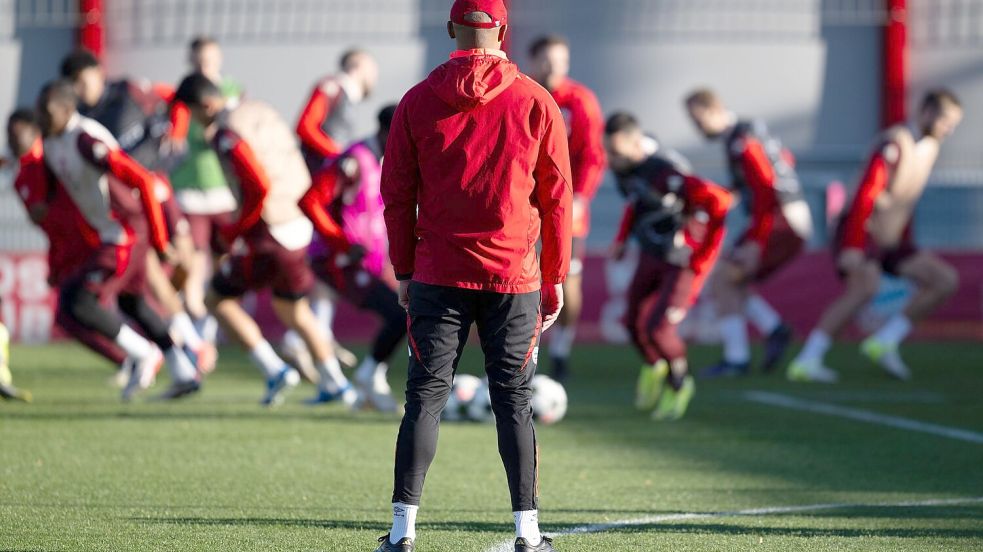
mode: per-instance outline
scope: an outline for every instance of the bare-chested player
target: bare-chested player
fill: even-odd
[[[899,124],[882,133],[868,162],[851,206],[839,226],[834,244],[837,267],[846,283],[846,290],[828,307],[800,353],[788,368],[788,379],[799,381],[836,382],[839,374],[824,365],[823,359],[834,337],[876,293],[883,272],[907,278],[916,285],[917,291],[903,313],[896,314],[861,344],[861,352],[896,378],[908,379],[911,373],[898,353],[898,345],[911,331],[913,324],[933,311],[954,293],[958,284],[958,275],[954,268],[932,253],[917,249],[913,242],[911,225],[914,209],[925,188],[943,140],[955,130],[964,115],[961,104],[953,93],[942,88],[927,93],[920,106],[917,130]]]

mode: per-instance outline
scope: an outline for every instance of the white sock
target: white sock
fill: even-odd
[[[146,339],[128,326],[124,324],[113,341],[130,357],[139,360],[144,359],[153,353],[153,345]]]
[[[766,336],[771,334],[781,323],[781,317],[760,295],[754,294],[746,299],[745,308],[745,314],[747,318],[761,334]]]
[[[285,362],[278,356],[272,347],[266,340],[262,340],[249,353],[251,358],[264,374],[268,380],[278,376],[285,366]]]
[[[172,317],[171,324],[171,330],[179,335],[182,340],[184,345],[196,351],[202,346],[202,338],[188,314],[184,312],[180,312]]]
[[[549,353],[552,358],[556,358],[565,359],[569,357],[576,337],[576,325],[565,326],[555,325],[551,330],[549,338]]]
[[[901,313],[893,315],[873,336],[879,341],[893,345],[897,345],[906,338],[912,329],[912,324],[908,317]]]
[[[529,510],[527,511],[517,511],[513,512],[516,529],[516,537],[525,539],[527,543],[533,546],[537,546],[541,541],[541,535],[538,523],[538,510]]]
[[[347,379],[341,370],[339,360],[333,356],[325,360],[316,362],[315,365],[320,375],[319,387],[323,390],[333,394],[347,387],[349,383]]]
[[[821,360],[825,355],[831,345],[831,337],[821,330],[815,329],[810,334],[801,352],[799,353],[798,358],[802,360]]]
[[[407,537],[415,540],[416,536],[415,525],[416,518],[419,506],[402,503],[393,503],[393,524],[390,533],[390,544],[396,544],[400,540]]]
[[[216,343],[219,328],[217,320],[213,315],[208,315],[203,319],[201,320],[199,332],[203,339],[210,343]]]
[[[333,325],[335,310],[334,304],[328,297],[319,295],[311,299],[311,307],[319,326],[329,342],[334,342]]]
[[[360,382],[370,382],[381,375],[384,379],[388,369],[386,362],[379,362],[370,356],[367,356],[358,367],[356,371],[356,380]]]
[[[164,352],[165,361],[172,379],[175,382],[187,382],[193,380],[197,377],[197,370],[194,365],[184,352],[177,347],[172,347]]]
[[[722,317],[719,322],[720,331],[723,341],[723,352],[724,360],[729,363],[742,364],[749,362],[751,356],[747,328],[747,322],[743,315],[737,314]]]

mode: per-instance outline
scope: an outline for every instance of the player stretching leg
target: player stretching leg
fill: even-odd
[[[310,350],[320,375],[319,388],[352,406],[359,397],[343,374],[330,346],[319,329],[306,298],[314,278],[306,262],[306,251],[313,233],[312,225],[297,204],[312,182],[291,132],[272,108],[259,102],[245,101],[232,108],[217,86],[202,74],[194,74],[183,79],[176,98],[189,107],[193,118],[204,127],[206,136],[226,166],[230,182],[238,186],[241,203],[239,217],[235,224],[221,231],[228,244],[242,238],[243,247],[233,246],[233,253],[221,266],[206,297],[206,303],[227,332],[246,348],[267,379],[267,390],[262,403],[271,405],[280,401],[283,391],[299,384],[299,375],[275,353],[255,322],[239,304],[238,299],[248,291],[272,287],[274,312],[285,325],[299,334]]]
[[[791,330],[769,304],[752,290],[753,286],[766,280],[797,257],[812,233],[812,220],[794,166],[794,158],[759,120],[740,120],[728,110],[713,91],[702,89],[690,93],[685,102],[691,120],[707,139],[721,139],[724,144],[732,179],[732,189],[741,194],[750,222],[731,254],[723,260],[721,270],[716,272],[710,284],[720,316],[720,328],[724,345],[722,362],[701,372],[706,377],[747,374],[749,370],[751,357],[747,326],[748,319],[767,337],[765,354],[761,368],[766,372],[773,370],[787,349],[792,337]]]
[[[376,552],[410,552],[414,549],[415,521],[426,475],[436,453],[440,415],[447,403],[457,365],[473,324],[477,327],[484,355],[501,456],[507,476],[516,531],[515,552],[553,552],[551,540],[541,534],[538,522],[538,453],[532,415],[530,382],[535,373],[540,331],[553,325],[562,307],[562,283],[569,272],[572,194],[567,139],[561,113],[547,91],[520,72],[501,49],[508,26],[504,0],[455,0],[446,29],[459,48],[425,80],[405,94],[394,116],[383,167],[382,189],[392,262],[400,284],[400,303],[407,308],[411,349],[405,407],[396,446],[392,530],[382,538]],[[537,255],[536,241],[542,240],[542,253]]]
[[[310,250],[310,261],[316,275],[339,296],[361,309],[378,314],[383,323],[372,344],[370,353],[359,366],[354,379],[368,402],[379,411],[396,412],[398,408],[387,379],[388,362],[407,332],[406,315],[393,288],[394,276],[388,262],[388,243],[380,189],[381,165],[395,106],[388,106],[378,113],[379,129],[375,136],[352,146],[329,168],[317,175],[311,188],[300,202],[300,206],[314,223],[318,235]],[[312,402],[320,402],[327,397],[321,394]]]
[[[573,237],[571,270],[564,284],[564,308],[549,338],[549,352],[553,378],[562,381],[568,376],[570,352],[576,336],[576,329],[582,306],[582,273],[590,222],[590,203],[602,181],[606,165],[603,138],[604,119],[598,100],[589,88],[569,78],[570,54],[568,42],[560,36],[545,36],[534,41],[528,52],[532,61],[530,75],[549,91],[559,106],[567,126],[574,195],[573,204]]]
[[[161,209],[154,196],[154,177],[119,148],[111,134],[100,124],[79,114],[71,82],[55,81],[45,86],[38,100],[41,127],[45,137],[43,145],[45,163],[64,187],[85,222],[79,228],[79,233],[88,237],[96,251],[61,288],[59,307],[80,324],[111,339],[135,361],[137,368],[123,392],[126,400],[145,383],[146,374],[139,370],[155,352],[151,343],[124,324],[118,315],[101,304],[103,298],[115,295],[119,309],[137,323],[164,354],[173,382],[172,387],[163,394],[162,398],[177,398],[199,390],[197,369],[182,350],[171,339],[167,326],[144,300],[147,289],[145,277],[146,255],[150,245],[163,255],[167,253],[167,234]],[[135,220],[133,214],[142,210],[148,228],[149,244],[138,233],[119,221]],[[139,200],[134,197],[132,188],[138,190]]]
[[[724,221],[732,200],[728,191],[710,182],[683,172],[672,160],[658,153],[656,143],[644,135],[637,120],[628,113],[617,113],[607,120],[605,132],[609,160],[617,178],[619,190],[628,202],[613,251],[616,258],[623,256],[628,235],[634,236],[642,248],[637,269],[630,287],[626,326],[636,347],[646,361],[639,378],[638,407],[645,409],[654,408],[653,419],[672,420],[683,417],[695,391],[694,379],[688,373],[685,343],[678,333],[678,326],[695,300],[719,253],[724,233]]]
[[[907,126],[899,125],[882,132],[868,162],[850,208],[839,226],[834,245],[837,267],[845,282],[847,288],[825,311],[816,328],[810,334],[803,349],[789,367],[787,375],[793,381],[836,382],[838,373],[825,366],[824,357],[835,337],[877,292],[883,272],[907,278],[917,286],[917,291],[904,312],[894,316],[861,344],[861,351],[892,376],[902,380],[910,378],[910,371],[899,354],[898,347],[910,332],[914,323],[928,315],[947,300],[958,288],[958,274],[953,267],[932,253],[917,249],[912,238],[912,218],[915,207],[925,188],[942,143],[962,121],[963,111],[959,101],[951,91],[941,89],[929,92],[923,99],[918,116],[919,134]]]

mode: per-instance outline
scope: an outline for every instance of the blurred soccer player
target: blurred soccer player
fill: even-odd
[[[455,372],[472,324],[476,324],[484,355],[499,444],[511,494],[516,530],[515,551],[553,551],[551,540],[541,535],[538,523],[538,454],[532,418],[530,379],[535,375],[539,334],[554,323],[562,307],[562,283],[569,272],[572,194],[567,138],[561,113],[547,91],[523,74],[502,50],[508,16],[502,0],[455,0],[447,27],[458,48],[451,57],[405,95],[396,110],[387,144],[381,185],[392,261],[400,286],[400,303],[407,308],[411,349],[404,416],[397,438],[392,530],[380,540],[377,552],[410,551],[414,549],[415,520],[426,474],[436,452],[440,415],[447,402]],[[542,240],[542,254],[537,258],[536,242]]]
[[[202,74],[192,74],[181,82],[175,98],[188,106],[194,119],[203,126],[207,138],[227,168],[229,178],[238,188],[241,201],[238,220],[221,230],[222,238],[232,245],[232,254],[224,261],[213,279],[205,302],[228,334],[244,346],[267,379],[267,391],[262,402],[272,405],[280,401],[283,391],[299,384],[299,375],[276,354],[256,323],[237,301],[248,291],[272,288],[274,312],[286,326],[299,334],[307,345],[320,373],[320,390],[352,406],[359,397],[343,374],[329,344],[320,330],[305,298],[315,280],[306,262],[306,252],[314,230],[297,204],[312,183],[289,128],[272,108],[260,102],[244,101],[232,108],[215,83]],[[234,245],[240,237],[243,243]]]
[[[312,175],[324,167],[325,162],[336,158],[356,138],[354,134],[354,108],[373,92],[378,80],[378,66],[374,58],[364,50],[354,49],[343,53],[339,63],[340,73],[326,77],[317,83],[300,116],[296,130],[301,141],[302,151]]]
[[[155,183],[154,190],[160,204],[174,203],[173,194],[163,175],[166,166],[163,145],[170,127],[167,101],[161,94],[160,88],[153,88],[149,83],[124,79],[108,82],[103,68],[96,57],[88,50],[78,49],[64,58],[61,67],[62,76],[70,80],[80,101],[79,110],[81,115],[93,119],[107,129],[125,153],[143,167],[156,173],[160,181]],[[209,372],[215,361],[216,353],[213,345],[201,339],[200,334],[185,310],[184,305],[159,258],[151,253],[146,255],[144,272],[146,282],[167,314],[166,318],[182,345],[187,347],[204,371]],[[172,243],[175,253],[166,259],[166,263],[179,266],[181,273],[187,273],[193,258],[194,247],[189,225],[178,209],[168,207],[166,220],[174,231],[167,234]],[[136,211],[129,214],[136,219],[131,225],[138,234],[143,228],[143,215]]]
[[[688,372],[685,343],[678,333],[678,327],[699,294],[704,281],[717,259],[723,238],[725,218],[731,203],[730,193],[726,189],[683,171],[671,158],[661,155],[657,142],[645,135],[635,117],[626,113],[616,113],[607,120],[605,130],[606,146],[611,167],[617,177],[618,189],[628,201],[612,253],[617,258],[624,256],[626,240],[631,234],[641,247],[639,263],[629,289],[628,306],[625,323],[634,344],[645,360],[638,381],[637,406],[641,409],[654,409],[654,419],[674,420],[684,415],[695,391],[695,384]]]
[[[209,274],[213,272],[213,258],[226,253],[218,234],[218,229],[233,223],[237,202],[226,180],[220,161],[205,139],[201,125],[190,120],[188,108],[179,102],[171,102],[171,119],[170,148],[182,152],[181,159],[170,172],[171,183],[174,188],[177,202],[189,223],[194,247],[194,252],[182,290],[185,304],[203,338],[214,343],[217,326],[213,318],[208,315],[204,302],[204,292]],[[242,95],[242,87],[235,81],[222,74],[222,52],[219,44],[212,38],[201,36],[191,41],[188,54],[192,71],[201,73],[217,84],[224,96],[236,102]]]
[[[958,274],[954,268],[934,254],[917,248],[912,237],[912,217],[938,156],[941,143],[956,129],[963,117],[962,105],[953,93],[942,88],[926,94],[919,109],[916,129],[903,125],[892,126],[880,135],[865,168],[851,205],[839,225],[833,246],[837,267],[846,284],[844,292],[828,307],[800,353],[788,368],[788,378],[797,381],[836,382],[838,373],[825,366],[824,357],[836,335],[877,292],[883,272],[908,279],[917,286],[917,291],[903,313],[895,315],[861,344],[861,352],[897,379],[909,379],[910,371],[898,352],[899,345],[909,334],[914,323],[928,315],[953,295],[958,285]]]
[[[564,308],[549,340],[549,352],[553,377],[562,381],[568,374],[570,352],[576,336],[576,327],[581,313],[582,301],[582,273],[590,222],[590,203],[602,181],[606,165],[603,138],[604,119],[598,100],[589,88],[569,78],[570,56],[569,46],[564,38],[556,36],[544,36],[533,42],[529,50],[532,65],[530,75],[550,92],[563,114],[567,129],[573,184],[573,241],[570,273],[564,283]]]
[[[32,402],[32,395],[29,391],[17,388],[13,382],[12,374],[9,367],[10,355],[9,342],[10,344],[10,335],[8,329],[0,319],[0,399],[27,402]],[[0,300],[0,306],[2,306],[2,300]]]
[[[702,89],[692,92],[686,99],[686,107],[693,123],[706,138],[723,140],[732,178],[732,188],[741,195],[744,208],[750,216],[748,227],[711,281],[711,286],[720,316],[720,329],[724,345],[722,361],[700,373],[707,377],[745,374],[749,372],[751,356],[747,325],[749,319],[767,339],[762,371],[772,371],[789,346],[792,336],[791,330],[769,304],[752,290],[754,285],[767,279],[798,256],[812,232],[812,220],[794,166],[794,158],[759,120],[739,120],[711,90]]]
[[[75,273],[67,279],[61,290],[59,308],[80,324],[111,339],[136,362],[136,368],[124,392],[124,399],[129,399],[137,389],[145,386],[146,373],[141,370],[147,358],[155,354],[152,344],[122,322],[118,315],[104,306],[101,301],[116,295],[118,308],[133,320],[163,352],[173,381],[172,387],[163,394],[162,398],[176,398],[199,391],[196,367],[181,349],[174,344],[167,325],[146,302],[146,258],[150,245],[162,255],[169,253],[164,216],[154,193],[155,177],[126,154],[104,126],[78,113],[72,85],[67,81],[56,81],[45,85],[38,99],[39,122],[45,137],[43,145],[45,164],[58,179],[85,220],[78,230],[96,250]],[[132,228],[139,220],[132,213],[141,213],[148,228],[144,233]]]
[[[7,123],[8,142],[15,156],[19,159],[14,186],[18,196],[24,205],[30,220],[44,232],[48,240],[49,286],[58,290],[68,277],[74,273],[96,250],[78,230],[86,222],[62,186],[57,183],[53,174],[44,165],[41,130],[34,110],[20,109],[11,114]],[[121,383],[125,385],[131,370],[126,365],[126,353],[111,340],[97,332],[81,325],[66,315],[64,310],[57,309],[56,321],[65,331],[98,354],[109,360],[125,377]],[[144,369],[155,371],[155,367],[151,366]],[[148,357],[151,363],[155,357]]]
[[[315,176],[313,185],[300,202],[301,207],[313,222],[317,233],[309,255],[315,274],[339,296],[361,309],[377,314],[384,321],[372,344],[370,353],[359,366],[355,379],[363,394],[373,407],[383,412],[396,412],[398,408],[387,380],[388,362],[407,332],[406,313],[400,305],[392,284],[394,280],[388,261],[388,242],[380,192],[381,163],[395,107],[390,105],[378,113],[379,128],[375,135],[348,148],[326,172]],[[318,395],[316,402],[331,398]]]

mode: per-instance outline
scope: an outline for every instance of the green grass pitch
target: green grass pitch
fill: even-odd
[[[827,387],[788,384],[779,374],[701,383],[687,419],[674,423],[655,423],[630,408],[638,359],[627,347],[581,347],[575,357],[576,377],[568,387],[571,405],[566,421],[538,429],[541,448],[541,523],[560,551],[894,551],[983,550],[983,501],[914,506],[900,503],[983,497],[983,444],[747,401],[745,392],[758,390],[983,433],[983,346],[967,344],[912,344],[904,350],[916,373],[913,383],[891,382],[859,358],[854,347],[839,346],[829,360],[844,373],[844,384]],[[261,377],[242,355],[227,350],[201,395],[177,404],[142,402],[123,406],[107,383],[111,369],[77,346],[59,345],[42,348],[14,347],[12,357],[16,383],[35,392],[35,405],[0,403],[0,550],[118,551],[373,551],[376,538],[388,531],[392,463],[397,421],[374,413],[350,415],[337,407],[309,408],[299,402],[314,390],[308,386],[295,392],[281,408],[270,412],[257,405],[262,389]],[[512,538],[508,495],[491,425],[444,424],[418,521],[418,551],[485,551]],[[818,505],[841,505],[828,508],[733,515],[740,510]],[[696,368],[716,358],[716,350],[695,348],[692,363]],[[469,347],[462,370],[475,373],[479,360],[478,349]],[[392,378],[397,385],[404,373],[405,360],[399,360]],[[658,517],[678,513],[717,513],[709,516]],[[593,524],[595,532],[562,533]],[[629,526],[618,522],[650,518]]]

